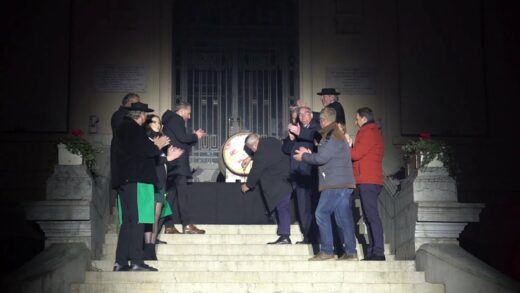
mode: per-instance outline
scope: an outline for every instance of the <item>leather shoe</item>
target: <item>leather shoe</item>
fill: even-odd
[[[386,261],[386,259],[384,255],[372,255],[370,256],[369,256],[363,259],[363,261]]]
[[[280,236],[276,241],[267,243],[268,244],[292,244],[291,240],[290,240],[289,236]]]
[[[174,227],[165,227],[164,235],[165,234],[183,234],[179,231],[173,226]]]
[[[298,241],[294,244],[311,244],[311,242],[305,239],[301,240],[303,241]]]
[[[130,267],[130,271],[158,271],[158,269],[154,268],[143,263],[144,264],[132,264]]]
[[[194,225],[192,224],[190,224],[183,227],[183,233],[188,234],[205,234],[205,230],[199,229]]]
[[[307,260],[312,261],[322,261],[335,260],[336,258],[337,257],[333,254],[328,254],[324,252],[320,251],[319,253],[312,257]]]
[[[125,271],[129,271],[130,267],[126,264],[127,265],[120,265],[117,263],[115,263],[113,269],[114,272]]]
[[[155,244],[167,244],[167,242],[166,241],[162,241],[162,240],[156,238],[155,240]]]

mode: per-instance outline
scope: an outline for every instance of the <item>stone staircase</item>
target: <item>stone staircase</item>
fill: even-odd
[[[313,255],[312,245],[265,245],[276,238],[276,225],[197,225],[208,232],[204,235],[161,235],[160,239],[169,243],[157,246],[158,261],[146,261],[150,265],[158,268],[160,272],[112,272],[117,236],[114,228],[107,234],[101,260],[93,260],[91,269],[86,273],[85,283],[71,285],[72,293],[101,292],[283,292],[407,292],[444,293],[444,285],[426,283],[424,272],[416,272],[414,261],[396,261],[385,246],[388,261],[384,262],[344,261],[335,261],[310,262],[306,260]],[[292,225],[291,229],[293,242],[301,240],[302,236],[297,225]],[[361,259],[363,250],[358,245],[358,252]]]

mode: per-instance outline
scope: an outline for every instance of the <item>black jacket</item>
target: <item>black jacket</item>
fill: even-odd
[[[168,110],[162,115],[163,126],[164,124],[163,134],[169,137],[173,146],[183,149],[184,153],[176,160],[176,163],[168,162],[168,175],[173,174],[182,175],[190,177],[192,175],[189,160],[189,152],[192,146],[197,143],[198,137],[193,133],[187,133],[184,119],[176,113]]]
[[[254,154],[253,165],[247,179],[247,186],[253,189],[259,182],[269,210],[272,211],[281,200],[292,192],[292,188],[289,179],[290,172],[289,167],[289,156],[283,153],[281,142],[275,138],[269,137],[260,139],[257,150]]]
[[[113,157],[111,169],[112,181],[112,187],[117,188],[122,185],[130,183],[142,183],[157,184],[157,179],[155,157],[161,152],[147,136],[143,127],[139,125],[132,119],[128,117],[124,117],[123,121],[114,135],[111,147],[111,153]]]
[[[345,114],[344,110],[342,106],[339,102],[335,101],[325,107],[333,108],[336,112],[336,120],[335,122],[339,123],[345,126],[346,125],[346,121]],[[319,126],[319,112],[313,112],[313,119]]]
[[[128,110],[127,110],[122,106],[120,106],[118,110],[114,112],[111,118],[111,124],[112,132],[113,136],[114,134],[119,126],[120,126],[122,122],[124,117],[128,114]]]

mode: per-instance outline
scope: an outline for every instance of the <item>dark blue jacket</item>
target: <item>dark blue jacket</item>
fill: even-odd
[[[283,142],[283,151],[291,156],[290,165],[291,175],[291,179],[300,185],[307,185],[304,183],[312,183],[313,179],[315,176],[316,167],[302,161],[296,161],[292,157],[298,149],[302,146],[309,149],[314,152],[317,149],[314,143],[315,138],[319,134],[320,126],[312,119],[307,129],[300,122],[300,134],[292,141],[287,137]]]

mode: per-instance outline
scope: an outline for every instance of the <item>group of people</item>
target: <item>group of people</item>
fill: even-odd
[[[140,97],[134,93],[130,93],[125,96],[119,109],[113,114],[111,122],[113,133],[111,148],[111,165],[112,187],[117,191],[117,203],[119,210],[120,230],[116,250],[116,258],[113,271],[157,271],[157,269],[145,264],[144,260],[156,260],[155,244],[167,243],[156,237],[164,224],[166,234],[202,234],[206,231],[197,228],[191,221],[189,195],[187,184],[187,178],[192,175],[188,157],[190,148],[207,133],[201,128],[190,134],[186,128],[186,123],[191,117],[191,104],[184,102],[179,103],[173,111],[168,110],[160,117],[150,113],[155,111],[140,101]],[[176,229],[171,214],[175,204],[182,226],[182,232]]]
[[[294,119],[288,126],[288,137],[281,142],[273,137],[261,138],[256,132],[246,136],[245,149],[250,156],[242,162],[243,166],[254,162],[246,182],[240,186],[243,194],[260,184],[269,212],[276,211],[278,219],[278,239],[267,244],[290,244],[290,208],[292,193],[296,197],[300,227],[305,238],[296,244],[309,244],[319,238],[320,252],[309,260],[335,260],[331,217],[333,214],[340,231],[344,254],[338,259],[345,260],[358,260],[352,210],[352,193],[357,188],[360,195],[364,220],[368,228],[369,244],[365,260],[385,260],[382,226],[377,207],[377,198],[382,189],[382,162],[384,149],[382,136],[369,107],[357,110],[355,122],[360,128],[355,141],[346,133],[345,115],[335,89],[325,88],[319,93],[324,107],[319,113],[314,112],[299,100]],[[191,104],[182,101],[176,105],[174,111],[168,110],[160,117],[150,113],[155,111],[142,102],[137,94],[131,93],[125,96],[119,109],[113,114],[111,122],[113,137],[111,145],[111,164],[112,186],[116,191],[121,225],[117,244],[114,271],[157,271],[144,263],[145,259],[157,259],[154,246],[165,242],[156,237],[164,224],[166,234],[202,234],[206,232],[193,225],[190,213],[188,179],[191,175],[189,160],[189,149],[207,134],[201,128],[189,133],[185,124],[191,117]],[[182,232],[176,229],[171,214],[175,206],[182,225]]]
[[[290,235],[290,199],[293,191],[296,199],[299,222],[304,239],[296,244],[308,244],[319,238],[320,252],[308,260],[314,261],[336,259],[333,237],[333,228],[331,217],[333,216],[338,227],[342,245],[339,250],[345,251],[338,260],[358,260],[352,208],[353,201],[352,194],[357,188],[361,201],[363,218],[368,230],[369,241],[364,260],[371,261],[385,261],[383,231],[378,209],[378,198],[383,186],[382,163],[384,152],[384,142],[379,126],[375,123],[373,111],[366,107],[356,110],[355,124],[360,128],[354,141],[346,131],[346,121],[343,107],[338,101],[338,92],[332,88],[324,88],[319,94],[324,107],[319,113],[313,112],[299,100],[293,119],[288,126],[288,137],[281,142],[274,138],[261,138],[255,133],[248,135],[245,142],[245,147],[250,157],[242,162],[245,167],[251,160],[254,162],[246,182],[241,187],[244,193],[259,184],[267,203],[268,209],[277,213],[279,239],[268,244],[291,244]],[[314,229],[317,224],[319,233]]]

